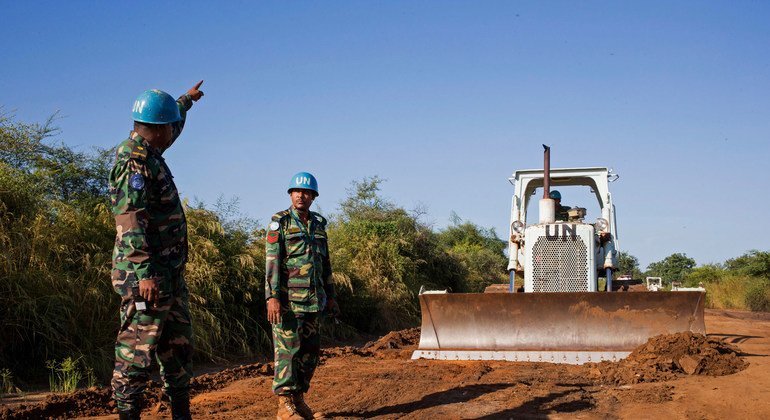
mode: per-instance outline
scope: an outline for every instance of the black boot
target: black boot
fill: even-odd
[[[119,416],[119,420],[140,420],[140,414],[139,410],[135,409],[131,409],[129,410],[122,410],[118,411]]]
[[[174,390],[168,393],[171,401],[171,412],[173,420],[191,420],[192,418],[190,410],[189,390],[185,389],[186,390]]]

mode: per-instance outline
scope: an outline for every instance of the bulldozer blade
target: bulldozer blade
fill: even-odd
[[[579,364],[624,358],[635,348],[656,335],[689,331],[705,334],[704,311],[705,292],[645,292],[623,293],[589,292],[550,293],[424,294],[419,295],[422,317],[420,343],[412,358],[460,360],[499,360],[545,362]]]

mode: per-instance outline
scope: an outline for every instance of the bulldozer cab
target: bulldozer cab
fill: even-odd
[[[551,188],[566,187],[587,187],[594,196],[600,212],[594,215],[588,207],[588,212],[581,217],[574,218],[582,221],[586,216],[601,217],[610,222],[610,230],[617,246],[617,224],[615,214],[615,208],[612,201],[612,195],[609,190],[609,183],[616,180],[620,177],[608,168],[598,167],[594,168],[575,168],[551,169]],[[537,192],[544,187],[544,170],[518,170],[508,180],[514,187],[514,194],[512,200],[510,220],[510,226],[516,221],[526,224],[537,221],[537,215],[532,213],[532,209],[537,209],[532,204],[532,198],[537,197]],[[570,205],[575,203],[561,203]]]

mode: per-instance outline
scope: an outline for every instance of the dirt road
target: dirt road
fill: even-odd
[[[706,321],[708,336],[722,338],[738,347],[749,367],[737,373],[724,376],[691,375],[666,373],[656,376],[633,375],[625,380],[614,380],[621,376],[609,374],[619,366],[586,365],[577,366],[530,363],[410,361],[409,356],[417,331],[402,332],[378,341],[378,346],[367,349],[341,348],[326,350],[323,365],[318,369],[308,400],[311,405],[335,418],[434,418],[449,419],[472,418],[708,418],[770,418],[770,315],[722,311],[707,311]],[[228,419],[239,418],[274,418],[276,400],[270,391],[270,367],[261,365],[199,378],[198,392],[192,400],[193,413],[198,418]],[[108,413],[106,390],[94,395],[79,397],[82,413]],[[144,412],[145,418],[165,418],[169,413],[155,406]],[[632,383],[641,380],[654,382]]]

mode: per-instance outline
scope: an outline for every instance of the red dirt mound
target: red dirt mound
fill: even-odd
[[[71,418],[75,412],[80,416],[91,416],[108,414],[114,409],[114,402],[111,398],[111,391],[106,388],[91,388],[77,391],[71,394],[51,394],[43,402],[29,406],[22,404],[12,410],[4,407],[0,414],[0,419],[29,419],[52,418]]]
[[[416,348],[419,341],[420,333],[420,328],[414,328],[391,332],[375,341],[370,342],[361,347],[347,346],[322,349],[321,356],[322,363],[331,357],[342,357],[349,356],[372,357],[382,359],[387,359],[402,358],[409,359],[412,351]]]
[[[356,356],[367,357],[371,356],[371,353],[362,350],[358,347],[350,346],[346,346],[342,347],[336,347],[321,349],[320,359],[323,364],[328,358],[337,357],[341,357],[354,355]]]
[[[368,343],[361,350],[374,357],[382,359],[387,359],[402,358],[409,359],[413,350],[415,350],[419,342],[420,332],[420,328],[413,328],[404,330],[391,332],[376,341]]]
[[[420,336],[420,328],[413,328],[404,330],[391,332],[376,341],[368,343],[363,347],[364,350],[374,352],[398,349],[415,349],[418,343]]]
[[[603,362],[596,365],[601,381],[606,383],[625,384],[671,380],[682,374],[720,376],[732,374],[747,368],[748,364],[738,356],[740,351],[735,347],[722,341],[689,332],[661,335],[650,338],[647,343],[636,348],[629,356],[618,363]]]
[[[273,375],[273,368],[270,364],[264,363],[256,363],[254,364],[244,365],[214,373],[206,374],[194,377],[191,382],[191,388],[192,394],[203,392],[208,392],[222,388],[235,381],[247,378],[251,378],[261,376],[269,376]]]
[[[11,409],[4,407],[0,413],[0,419],[29,419],[52,418],[67,418],[105,415],[115,412],[115,405],[109,388],[100,387],[76,391],[71,394],[51,394],[43,402],[29,406],[21,405]],[[257,363],[228,369],[215,373],[201,375],[193,378],[191,382],[191,395],[208,392],[222,388],[235,381],[252,377],[272,375],[273,371],[271,364]],[[144,396],[144,408],[156,406],[153,410],[156,414],[168,410],[161,402],[163,398],[162,387],[158,382],[149,381]]]

